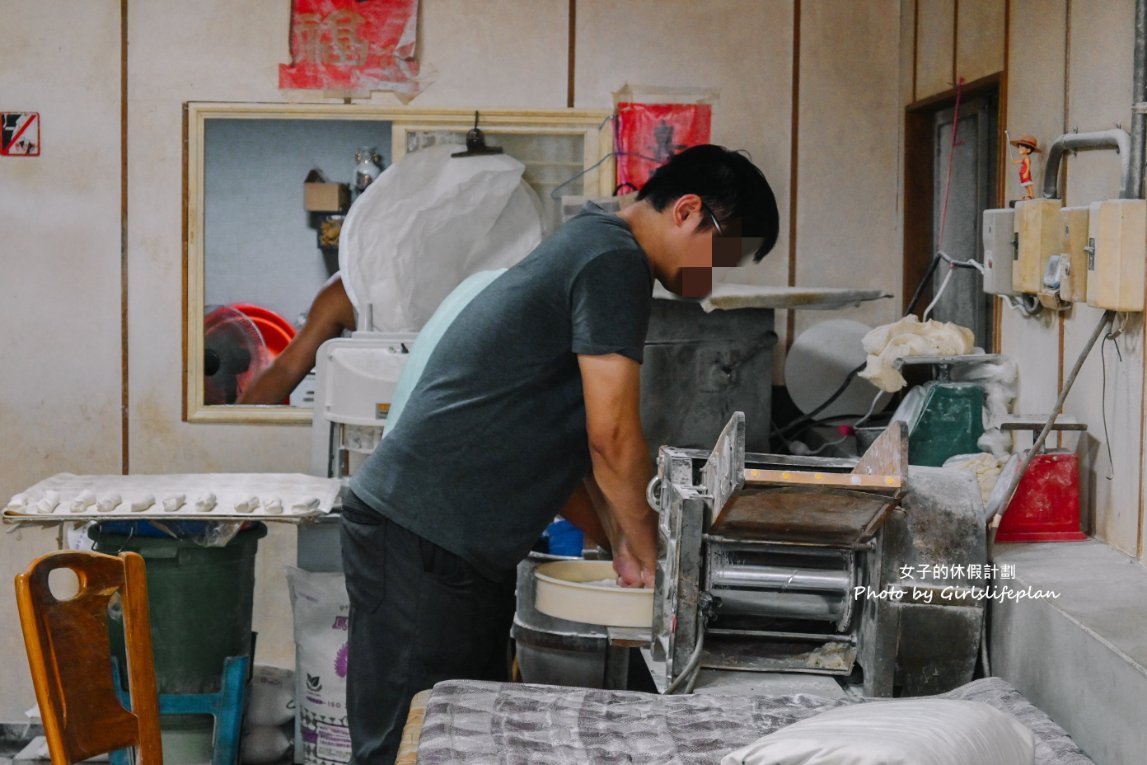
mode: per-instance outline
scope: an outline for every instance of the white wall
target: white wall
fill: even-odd
[[[40,112],[41,157],[0,159],[0,355],[4,360],[0,381],[0,434],[5,447],[0,462],[0,495],[7,497],[34,482],[58,472],[96,473],[119,472],[121,457],[120,420],[120,76],[118,0],[3,4],[0,34],[0,111]],[[12,580],[36,555],[54,548],[55,531],[0,527],[0,649],[9,659],[0,670],[0,720],[17,720],[33,702],[16,615]]]
[[[0,34],[0,109],[39,110],[44,121],[44,156],[34,160],[0,160],[0,257],[3,263],[0,348],[8,361],[0,391],[0,430],[9,446],[0,465],[0,495],[7,496],[52,473],[304,471],[308,464],[308,428],[300,426],[190,424],[182,421],[183,248],[182,109],[186,101],[288,102],[322,100],[318,94],[277,89],[278,64],[288,62],[288,0],[127,1],[127,123],[120,125],[120,3],[113,0],[42,0],[36,3],[6,3]],[[900,292],[896,185],[901,77],[895,45],[871,46],[871,39],[900,40],[901,7],[893,0],[801,4],[801,103],[793,104],[796,4],[791,0],[735,0],[701,4],[688,0],[577,0],[573,106],[608,109],[614,91],[627,84],[716,89],[713,141],[748,150],[771,180],[781,207],[782,234],[777,249],[760,265],[745,270],[744,281],[839,286],[862,273],[865,285]],[[410,106],[562,108],[567,105],[568,0],[421,0],[419,50],[429,86]],[[292,663],[289,605],[282,567],[295,561],[293,529],[274,525],[258,556],[255,620],[260,663]],[[0,644],[13,659],[0,670],[0,720],[17,719],[32,700],[14,617],[0,621]],[[9,577],[37,554],[55,547],[51,533],[26,530],[0,536],[5,573]],[[120,331],[127,326],[127,395],[121,399]],[[873,322],[890,317],[896,310],[881,306],[859,312]],[[127,219],[120,214],[120,172],[126,162]],[[126,281],[121,281],[121,225],[126,219]],[[13,616],[10,588],[0,587],[0,610]],[[121,404],[126,417],[128,449],[121,451]],[[127,321],[120,323],[121,288],[127,288]],[[390,94],[377,93],[371,102],[398,106]],[[798,211],[796,233],[788,227],[793,203]],[[801,133],[794,166],[794,129]],[[127,156],[118,148],[126,130]]]
[[[872,0],[862,3],[802,3],[799,115],[796,284],[801,286],[885,288],[898,295],[902,266],[897,256],[901,239],[898,189],[894,181],[899,167],[899,129],[903,120],[899,99],[899,51],[895,45],[873,45],[874,39],[898,39],[899,0]],[[874,327],[897,319],[901,311],[901,300],[889,298],[838,312],[796,311],[796,333],[825,319],[849,318]]]

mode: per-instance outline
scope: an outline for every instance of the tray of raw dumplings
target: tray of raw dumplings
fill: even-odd
[[[44,480],[11,498],[2,512],[4,522],[18,523],[100,519],[136,520],[159,517],[171,519],[262,520],[301,521],[331,512],[342,483],[337,479],[321,478],[304,474],[246,473],[100,475],[80,475],[61,473]]]

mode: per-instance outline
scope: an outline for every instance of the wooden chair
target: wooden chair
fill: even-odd
[[[417,751],[424,721],[427,704],[431,694],[431,688],[418,692],[413,696],[394,765],[417,765]]]
[[[125,552],[117,557],[93,552],[63,551],[43,555],[16,577],[17,604],[35,692],[53,765],[69,765],[97,755],[134,746],[137,765],[162,765],[158,704],[151,638],[144,559],[137,553]],[[107,625],[109,605],[117,592],[122,608],[131,712],[117,700]],[[58,600],[49,589],[49,574],[58,569],[72,569],[79,581],[79,592],[69,600]]]

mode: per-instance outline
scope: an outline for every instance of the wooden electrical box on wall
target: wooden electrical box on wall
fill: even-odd
[[[1135,199],[1117,199],[1094,203],[1090,207],[1087,294],[1087,302],[1094,307],[1118,311],[1142,311],[1144,307],[1144,281],[1147,256],[1147,201]]]
[[[1015,212],[1011,209],[992,209],[984,211],[982,228],[983,234],[984,291],[991,294],[1012,295],[1016,293],[1013,283],[1013,270],[1015,258]]]
[[[1087,295],[1088,259],[1086,250],[1088,245],[1090,207],[1065,207],[1059,211],[1062,237],[1061,251],[1068,259],[1070,280],[1069,289],[1065,292],[1061,285],[1060,298],[1068,302],[1085,302]]]
[[[1021,201],[1016,204],[1015,226],[1018,239],[1017,248],[1017,258],[1013,266],[1012,277],[1013,287],[1016,293],[1036,294],[1040,291],[1045,266],[1049,257],[1060,252],[1061,226],[1059,216],[1062,201],[1057,199],[1033,199]]]

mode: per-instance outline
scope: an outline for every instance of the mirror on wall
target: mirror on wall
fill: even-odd
[[[337,269],[337,245],[342,219],[366,181],[410,153],[440,142],[462,143],[475,118],[473,110],[424,110],[336,105],[186,103],[185,420],[204,422],[310,422],[315,380],[312,373],[273,405],[243,405],[243,393],[300,331],[314,297]],[[606,159],[613,148],[607,112],[579,110],[545,111],[482,111],[479,118],[488,143],[499,146],[527,166],[523,177],[541,199],[546,227],[553,229],[561,220],[560,195],[611,195],[614,164]]]

